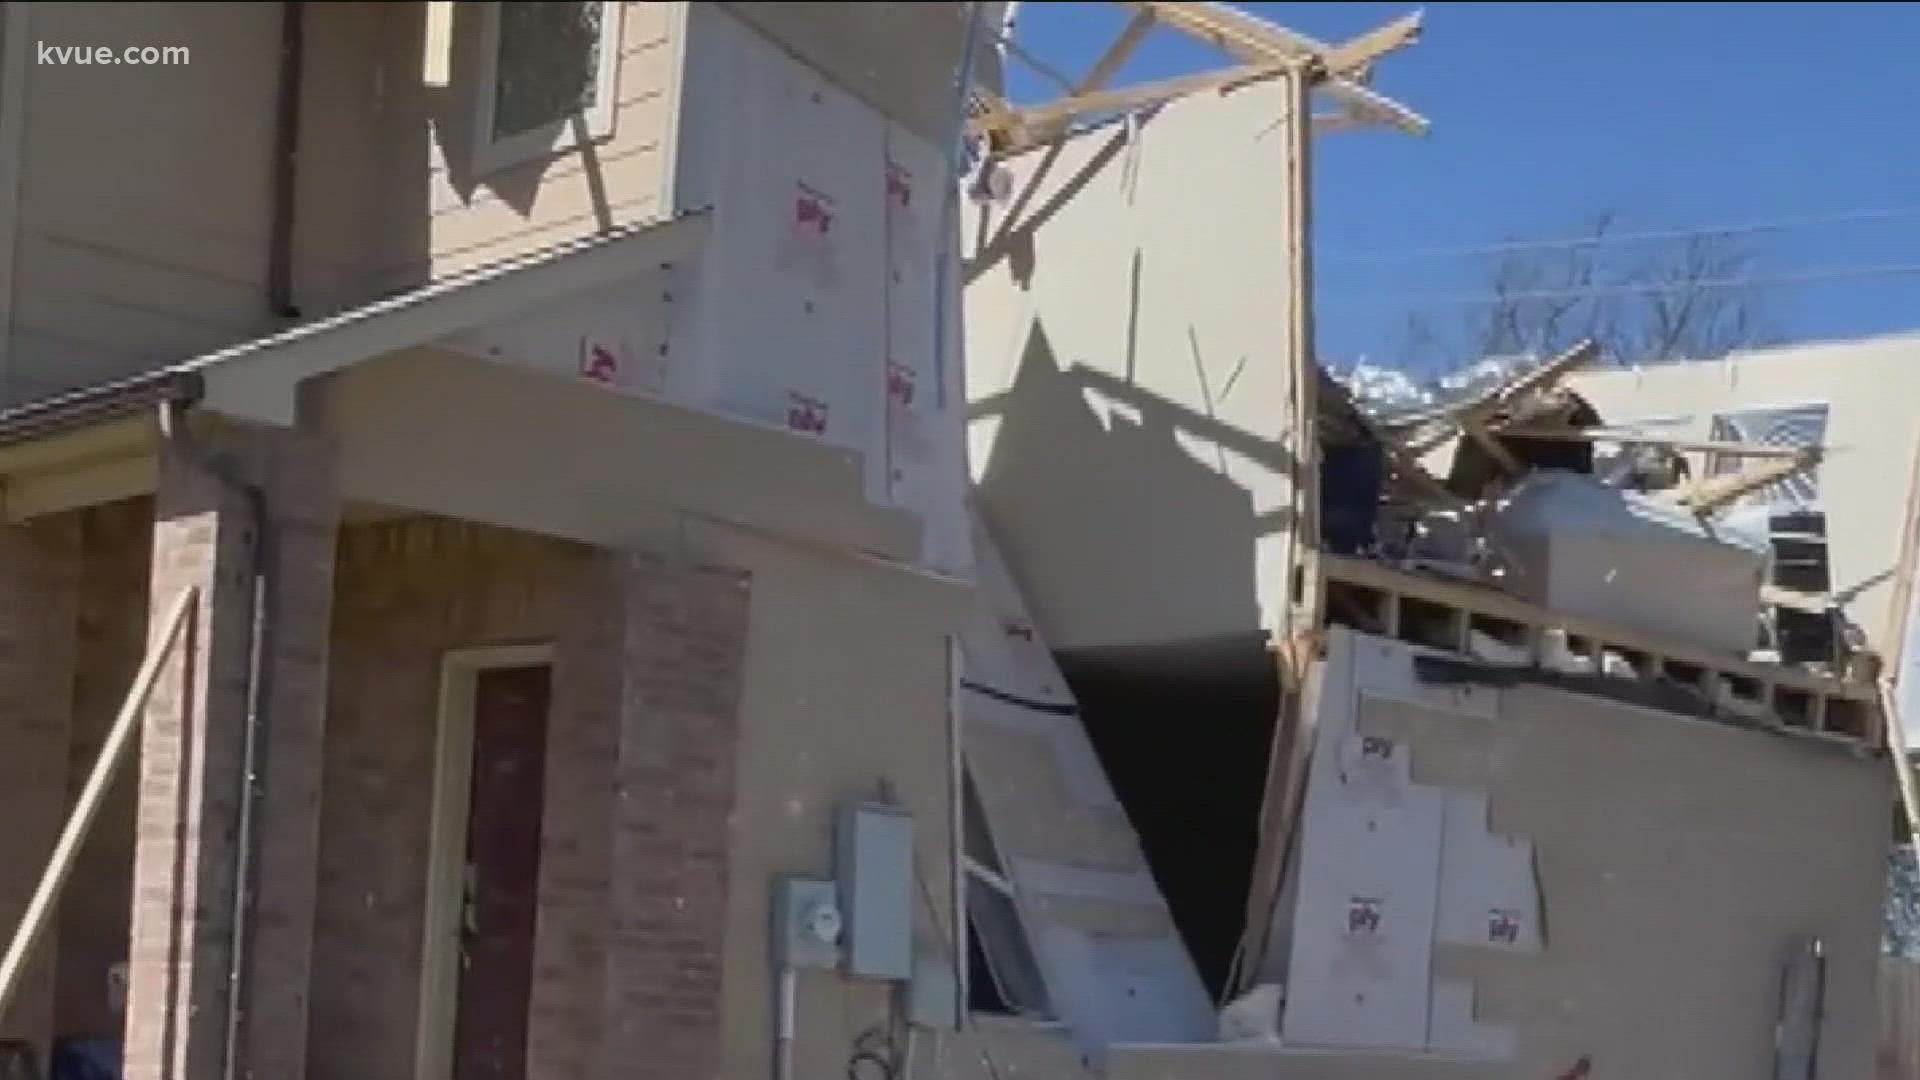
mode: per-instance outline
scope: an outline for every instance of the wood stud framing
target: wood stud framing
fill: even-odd
[[[1066,97],[1036,106],[1013,108],[983,90],[975,95],[981,106],[968,121],[968,134],[986,138],[995,154],[1015,153],[1061,139],[1077,119],[1151,107],[1179,97],[1206,92],[1226,93],[1261,82],[1283,78],[1297,67],[1342,108],[1312,117],[1312,130],[1317,133],[1382,123],[1415,134],[1425,133],[1426,120],[1363,85],[1378,57],[1412,43],[1420,34],[1422,15],[1416,11],[1337,45],[1328,45],[1221,4],[1183,0],[1179,2],[1127,2],[1135,15]],[[1237,66],[1127,87],[1105,88],[1142,40],[1157,26],[1164,26],[1221,49],[1238,61]]]

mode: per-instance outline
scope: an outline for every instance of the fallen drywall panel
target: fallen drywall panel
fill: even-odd
[[[1012,195],[1004,202],[967,201],[960,231],[969,256],[966,313],[970,456],[979,503],[1031,591],[1029,599],[1056,648],[1073,649],[1245,635],[1278,625],[1287,599],[1291,486],[1285,436],[1294,422],[1285,318],[1287,99],[1283,88],[1268,82],[1227,94],[1194,95],[1133,123],[1108,125],[1009,161]]]
[[[965,756],[989,833],[1014,888],[1014,899],[1051,1003],[1088,1059],[1098,1064],[1109,1045],[1120,1041],[1190,1042],[1210,1040],[1216,1024],[1212,1004],[1145,860],[1143,852],[1079,719],[1073,698],[1028,615],[1019,590],[987,531],[976,527],[972,545],[982,568],[974,615],[963,637],[962,724]]]

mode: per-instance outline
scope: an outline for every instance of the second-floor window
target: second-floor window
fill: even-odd
[[[612,133],[614,78],[619,51],[621,2],[522,2],[510,1],[476,6],[484,12],[476,165],[481,172],[517,163]]]

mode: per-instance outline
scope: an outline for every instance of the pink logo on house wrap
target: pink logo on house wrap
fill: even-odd
[[[797,180],[787,215],[787,228],[779,250],[778,267],[784,271],[805,274],[816,287],[829,287],[838,282],[836,252],[839,213],[836,200],[826,192]]]
[[[888,361],[886,365],[886,379],[889,398],[902,406],[911,406],[915,395],[916,383],[916,374],[911,368],[893,361]]]
[[[829,406],[826,402],[789,390],[788,395],[787,426],[794,431],[814,435],[824,435],[828,428]]]
[[[617,351],[615,346],[583,336],[579,345],[579,373],[589,380],[610,385],[619,382],[622,364],[619,352],[628,351],[623,349]]]
[[[1374,937],[1380,930],[1382,910],[1385,900],[1377,897],[1353,896],[1349,898],[1346,922],[1346,936],[1351,937]]]
[[[895,162],[889,161],[886,167],[885,183],[887,200],[890,208],[896,207],[903,210],[911,207],[912,193],[912,174],[904,167]]]
[[[1491,944],[1517,945],[1521,929],[1522,923],[1520,912],[1511,909],[1489,908],[1487,941]]]

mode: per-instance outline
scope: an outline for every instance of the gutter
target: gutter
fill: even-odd
[[[189,406],[198,403],[204,394],[204,379],[197,372],[175,368],[163,368],[125,379],[99,384],[0,410],[0,448],[30,442],[107,421],[152,412],[156,407],[171,405]]]

